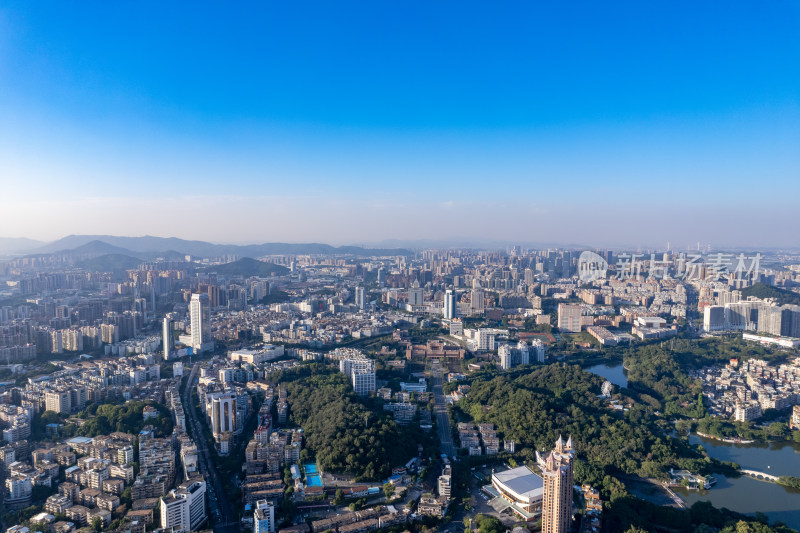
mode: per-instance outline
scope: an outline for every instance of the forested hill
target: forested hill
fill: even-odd
[[[122,254],[107,254],[77,262],[76,266],[90,271],[101,272],[122,272],[136,268],[143,262],[140,259]]]
[[[597,398],[603,380],[575,366],[548,365],[531,370],[530,367],[506,373],[485,372],[473,379],[469,393],[458,405],[477,422],[495,423],[505,438],[515,441],[523,459],[532,460],[536,450],[550,449],[559,435],[573,437],[579,459],[576,464],[576,481],[591,483],[613,493],[613,483],[604,477],[608,474],[635,474],[663,479],[669,467],[686,468],[695,472],[708,472],[713,466],[696,451],[678,440],[665,436],[649,406],[637,403],[624,413],[616,412],[607,407],[603,400]]]
[[[251,258],[246,257],[230,263],[205,267],[206,271],[228,276],[235,276],[250,277],[255,276],[264,277],[268,277],[272,275],[284,275],[289,273],[289,269],[284,266]]]
[[[761,283],[757,283],[749,287],[742,289],[742,296],[746,298],[751,296],[763,299],[770,298],[774,298],[781,304],[785,304],[800,305],[800,294],[790,291]]]
[[[153,426],[157,437],[166,437],[172,433],[173,422],[170,410],[162,404],[151,401],[130,401],[120,404],[109,403],[101,404],[91,403],[82,411],[77,414],[75,418],[87,420],[82,425],[66,423],[65,416],[51,411],[46,411],[35,417],[33,426],[34,438],[44,438],[46,424],[54,423],[63,424],[59,429],[59,435],[62,439],[77,436],[84,436],[93,437],[117,431],[136,435],[147,425]],[[158,417],[145,421],[143,417],[143,410],[145,406],[150,406],[158,410]]]
[[[392,467],[403,465],[417,453],[418,425],[414,424],[401,428],[393,421],[388,413],[375,408],[380,400],[367,400],[368,404],[353,393],[352,388],[344,375],[325,365],[317,363],[296,368],[279,374],[275,380],[287,386],[291,422],[304,429],[307,450],[314,455],[322,470],[349,474],[360,480],[382,481],[391,474]]]

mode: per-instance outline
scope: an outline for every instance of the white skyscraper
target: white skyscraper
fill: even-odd
[[[214,344],[211,336],[210,325],[210,304],[208,294],[192,294],[190,305],[191,335],[191,340],[192,346],[197,353],[214,349]]]
[[[174,320],[168,316],[163,319],[163,329],[162,333],[163,341],[163,356],[164,360],[169,360],[171,354],[174,347]]]
[[[456,295],[454,290],[448,289],[445,293],[444,299],[443,316],[446,319],[450,319],[455,318],[456,314]]]

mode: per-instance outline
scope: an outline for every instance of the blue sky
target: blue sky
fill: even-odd
[[[328,2],[240,3],[234,8],[206,3],[55,3],[3,2],[0,14],[0,234],[49,239],[72,233],[158,234],[227,242],[272,241],[370,242],[385,239],[481,239],[583,243],[693,243],[800,246],[795,229],[800,223],[800,7],[796,2],[620,2],[616,3]]]

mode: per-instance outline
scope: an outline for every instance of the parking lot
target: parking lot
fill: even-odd
[[[521,521],[510,511],[498,512],[490,503],[492,498],[483,491],[482,487],[490,483],[491,467],[478,467],[472,470],[470,490],[469,489],[470,502],[470,509],[467,513],[461,508],[455,515],[453,521],[442,528],[442,531],[447,531],[451,533],[461,533],[464,528],[463,521],[465,517],[473,517],[478,514],[482,514],[494,517],[498,519],[509,528]]]

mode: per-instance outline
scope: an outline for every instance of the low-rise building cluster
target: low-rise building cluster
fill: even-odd
[[[704,368],[697,372],[696,376],[703,380],[704,395],[709,399],[712,414],[729,418],[739,421],[747,421],[759,418],[765,409],[783,409],[800,403],[800,358],[795,358],[792,362],[774,366],[763,360],[752,359],[741,362],[733,360],[727,366]]]
[[[171,380],[160,380],[160,366],[152,354],[139,354],[134,356],[109,359],[84,360],[74,364],[59,362],[62,369],[51,374],[28,380],[25,386],[11,389],[12,402],[31,409],[36,413],[46,411],[67,414],[82,410],[88,402],[100,403],[120,398],[125,399],[151,399],[159,402],[163,401],[167,389],[172,385]]]
[[[466,449],[471,456],[478,455],[496,455],[500,450],[500,446],[501,442],[497,434],[493,424],[482,423],[476,426],[470,423],[462,422],[458,424],[458,430],[460,446]]]

